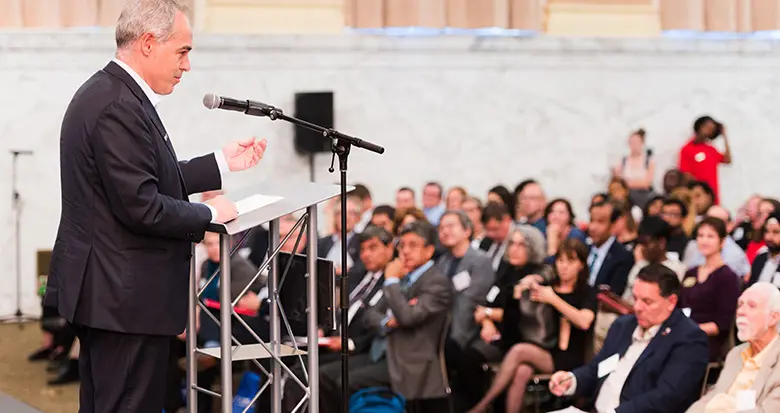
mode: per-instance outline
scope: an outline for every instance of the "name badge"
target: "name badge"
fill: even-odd
[[[494,302],[500,292],[500,290],[497,286],[493,286],[489,291],[486,297],[487,302],[492,303]]]
[[[688,277],[690,278],[686,278],[683,282],[683,287],[688,288],[690,288],[696,285],[697,284],[697,280],[696,277]]]
[[[738,412],[745,411],[754,410],[756,407],[756,392],[752,388],[747,390],[739,391],[736,394],[736,409]]]
[[[598,378],[600,379],[610,374],[615,371],[619,363],[620,359],[619,354],[614,354],[614,355],[606,359],[599,363],[598,368]]]
[[[467,271],[462,271],[454,276],[452,279],[452,282],[456,291],[460,292],[464,290],[470,286],[471,277]]]

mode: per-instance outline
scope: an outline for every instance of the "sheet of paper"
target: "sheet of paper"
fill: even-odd
[[[239,215],[252,211],[277,202],[283,198],[279,196],[274,196],[266,195],[256,194],[236,202],[236,205]]]
[[[471,279],[470,275],[467,271],[463,271],[453,276],[452,281],[453,285],[456,291],[460,292],[464,290],[470,286]]]
[[[756,408],[756,392],[752,389],[747,389],[749,390],[738,391],[736,395],[736,408],[737,412],[753,410]]]
[[[598,378],[602,378],[606,376],[615,371],[619,363],[620,358],[618,353],[606,359],[599,363],[598,368]]]

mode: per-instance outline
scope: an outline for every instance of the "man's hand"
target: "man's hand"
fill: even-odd
[[[236,307],[241,308],[257,311],[261,308],[262,301],[257,295],[257,294],[251,291],[247,291],[245,295],[239,299],[238,303],[237,303]]]
[[[389,319],[386,324],[386,327],[393,329],[397,328],[398,327],[398,323],[396,319],[393,317]]]
[[[263,156],[267,146],[267,139],[258,140],[254,137],[244,140],[233,142],[225,146],[222,150],[229,167],[230,171],[242,171],[248,169],[257,165]]]
[[[557,397],[561,397],[568,391],[572,384],[571,377],[569,372],[562,371],[558,371],[552,375],[549,384],[550,391]]]
[[[341,338],[337,336],[331,339],[328,343],[326,347],[333,352],[340,352],[342,348]]]
[[[402,277],[404,268],[402,263],[400,259],[395,259],[386,266],[384,275],[385,279],[398,279]]]
[[[219,195],[205,202],[206,204],[215,208],[217,212],[216,223],[225,223],[235,219],[238,215],[237,207],[231,200],[222,195]]]

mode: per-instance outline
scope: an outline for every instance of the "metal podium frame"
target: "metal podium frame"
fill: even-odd
[[[299,385],[305,393],[292,413],[301,412],[306,404],[310,413],[319,413],[319,378],[317,292],[317,261],[318,255],[317,204],[340,195],[340,186],[308,183],[264,183],[228,196],[235,201],[257,194],[283,197],[276,202],[245,213],[225,224],[211,224],[206,231],[220,234],[220,267],[201,288],[196,273],[195,243],[191,259],[190,270],[187,345],[187,413],[197,413],[198,391],[221,399],[221,412],[232,413],[233,393],[232,361],[251,360],[267,378],[243,413],[250,408],[271,384],[271,413],[281,413],[283,370],[288,376],[288,385]],[[281,247],[301,225],[307,232],[306,261],[307,265],[307,352],[301,351],[298,347],[279,299],[279,290],[286,274],[281,274],[277,264]],[[269,253],[253,278],[235,299],[231,300],[231,283],[230,258],[255,227],[269,222]],[[268,269],[268,296],[270,320],[270,342],[265,344],[236,312],[234,306],[265,269]],[[197,353],[219,358],[221,368],[221,394],[197,385]],[[201,317],[209,316],[220,327],[220,347],[208,349],[197,348],[197,330],[189,327],[196,325],[197,306],[201,308]],[[202,292],[220,273],[220,320],[216,319],[200,299]],[[292,230],[283,240],[279,240],[279,218],[301,210],[306,211],[298,220]],[[234,317],[261,344],[242,344],[231,334]],[[296,356],[303,366],[305,383],[298,379],[281,358]],[[281,344],[283,327],[292,338],[292,346]],[[258,363],[260,359],[271,359],[271,372]],[[242,233],[244,237],[231,249],[233,237]],[[302,229],[295,243],[297,249],[303,233]],[[307,363],[303,363],[302,355],[307,355]]]

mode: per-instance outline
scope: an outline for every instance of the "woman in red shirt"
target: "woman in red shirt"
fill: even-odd
[[[715,194],[715,205],[719,204],[719,190],[718,169],[719,163],[731,164],[732,159],[725,126],[707,115],[696,120],[694,124],[694,137],[681,149],[679,159],[679,170],[697,180],[705,182],[712,188]],[[711,145],[710,141],[722,135],[724,140],[725,150],[721,155],[718,149]]]

